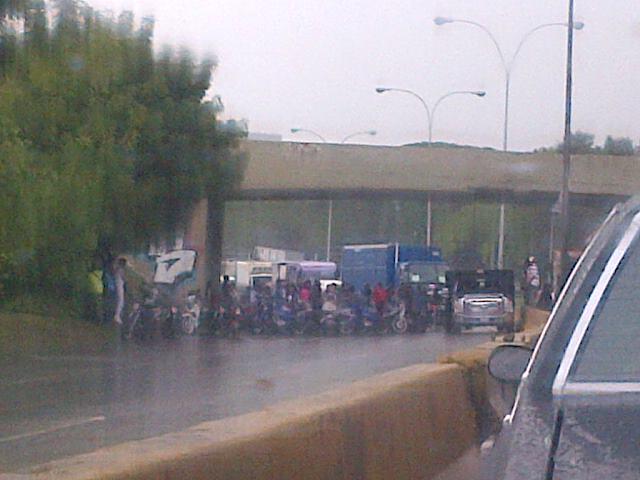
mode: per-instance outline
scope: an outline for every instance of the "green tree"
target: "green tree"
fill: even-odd
[[[603,153],[609,155],[625,156],[629,156],[634,155],[635,151],[633,143],[630,138],[626,137],[615,138],[609,135],[606,139],[603,148]]]
[[[570,141],[570,149],[572,154],[584,154],[597,153],[597,150],[594,146],[594,140],[595,136],[593,134],[585,132],[578,131],[571,134]],[[559,143],[556,149],[558,152],[562,152],[564,148],[564,141]]]
[[[208,195],[223,195],[241,178],[242,161],[230,151],[236,137],[217,128],[216,111],[205,99],[215,62],[209,59],[197,62],[188,51],[165,50],[156,58],[153,52],[153,21],[145,18],[137,28],[131,14],[123,13],[115,22],[72,0],[57,0],[52,25],[48,24],[42,1],[32,3],[25,21],[25,40],[15,45],[15,68],[8,68],[0,82],[0,186],[3,190],[0,212],[7,220],[0,228],[0,249],[7,259],[0,263],[0,274],[16,293],[33,288],[74,298],[82,291],[86,272],[97,256],[143,249],[151,241],[168,237],[187,220],[196,201]]]

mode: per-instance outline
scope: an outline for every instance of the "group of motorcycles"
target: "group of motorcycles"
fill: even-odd
[[[145,340],[152,339],[157,336],[161,336],[165,338],[174,338],[181,335],[192,335],[196,333],[199,327],[202,310],[197,294],[189,294],[180,308],[161,298],[155,293],[140,302],[134,302],[124,324],[121,329],[121,334],[124,339]]]
[[[138,340],[149,339],[159,335],[166,338],[172,338],[183,335],[201,334],[222,337],[236,337],[242,332],[258,335],[331,335],[376,334],[416,332],[423,332],[432,326],[442,324],[446,311],[446,305],[439,296],[435,286],[429,286],[421,297],[406,301],[397,296],[389,300],[383,308],[366,301],[345,304],[325,302],[322,307],[314,309],[307,303],[294,301],[284,298],[263,297],[254,302],[243,305],[239,302],[223,302],[211,308],[203,308],[197,294],[188,295],[182,306],[178,307],[152,298],[133,305],[126,324],[123,329],[123,336]]]
[[[244,305],[232,302],[204,314],[201,328],[216,336],[236,336],[242,331],[257,335],[335,335],[403,333],[410,332],[423,332],[435,325],[444,325],[449,312],[448,293],[434,284],[428,284],[409,294],[405,291],[392,296],[384,307],[376,306],[369,300],[361,298],[335,302],[326,302],[314,309],[308,302],[301,302],[285,295],[273,297],[269,295],[258,298],[256,302],[248,302]]]
[[[386,333],[392,331],[396,333],[407,332],[408,324],[403,304],[390,305],[381,312],[371,305],[361,308],[332,308],[315,310],[305,305],[294,305],[288,302],[261,302],[256,305],[243,308],[237,307],[228,313],[224,310],[209,317],[210,333],[219,336],[236,336],[241,330],[257,335],[350,335],[356,333]]]

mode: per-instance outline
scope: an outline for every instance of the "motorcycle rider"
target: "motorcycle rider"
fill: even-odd
[[[319,280],[316,280],[313,285],[311,292],[311,304],[312,308],[315,312],[319,312],[322,310],[323,296],[321,284]]]
[[[325,312],[335,312],[337,309],[337,290],[335,284],[331,284],[327,286],[324,296],[324,301],[322,305],[322,310]]]
[[[402,282],[398,290],[398,297],[400,302],[404,303],[406,312],[412,317],[414,317],[413,293],[413,289],[410,283]]]
[[[299,292],[299,299],[302,304],[311,308],[312,291],[311,280],[305,280]]]
[[[236,311],[239,307],[239,297],[235,285],[235,283],[230,281],[228,276],[224,275],[223,282],[221,289],[221,305],[220,305],[223,322],[223,328],[227,329],[231,327],[237,327],[231,324],[238,319],[235,319]]]
[[[383,287],[381,282],[378,282],[375,286],[372,293],[372,298],[378,314],[382,317],[389,297],[388,291]]]

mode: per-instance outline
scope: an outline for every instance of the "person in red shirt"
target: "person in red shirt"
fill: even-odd
[[[310,306],[311,302],[311,282],[307,279],[303,284],[299,292],[299,297],[300,301],[306,305]]]
[[[372,296],[374,304],[380,316],[383,316],[384,309],[388,300],[388,292],[379,281],[374,288]]]

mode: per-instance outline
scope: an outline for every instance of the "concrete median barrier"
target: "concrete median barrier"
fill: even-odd
[[[524,330],[514,335],[507,335],[498,338],[494,341],[481,344],[473,348],[460,351],[445,355],[439,358],[438,362],[444,364],[454,364],[461,367],[466,381],[470,400],[472,404],[477,428],[480,438],[484,438],[498,430],[501,416],[495,409],[490,399],[490,392],[497,388],[495,381],[488,376],[487,369],[487,363],[492,350],[505,341],[521,343],[533,346],[536,342],[549,317],[550,312],[533,308],[527,307],[524,313],[523,324]]]
[[[441,472],[475,444],[478,436],[462,368],[455,365],[416,365],[380,375],[315,396],[284,402],[259,412],[201,424],[181,432],[119,445],[41,466],[30,472],[36,478],[93,479],[335,479],[428,479]]]
[[[541,331],[544,326],[549,318],[550,312],[548,311],[535,308],[527,307],[525,311],[524,327],[526,331],[532,332]]]

